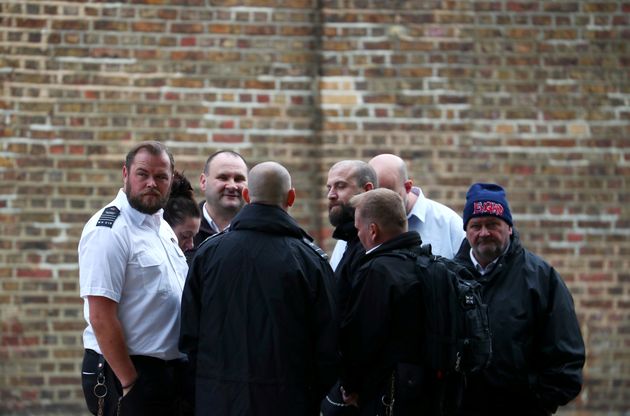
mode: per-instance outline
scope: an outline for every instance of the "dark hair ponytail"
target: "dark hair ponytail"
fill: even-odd
[[[164,219],[172,226],[183,223],[188,217],[201,218],[201,213],[200,209],[194,198],[194,191],[188,179],[182,174],[175,170],[171,189],[171,193],[164,209]]]

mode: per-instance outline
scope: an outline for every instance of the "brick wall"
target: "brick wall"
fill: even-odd
[[[380,152],[397,152],[409,162],[413,178],[428,196],[461,211],[466,189],[474,181],[494,181],[506,186],[517,226],[527,246],[550,261],[563,275],[574,296],[588,352],[585,389],[564,414],[621,414],[630,410],[630,209],[625,204],[630,202],[630,3],[621,1],[457,1],[347,0],[343,1],[271,0],[136,0],[130,3],[4,0],[0,5],[0,324],[0,414],[85,414],[79,380],[81,353],[82,303],[78,296],[77,243],[84,221],[112,198],[121,181],[122,157],[132,142],[148,138],[162,139],[172,148],[178,166],[195,182],[207,155],[218,148],[236,148],[252,163],[272,159],[285,164],[292,173],[300,200],[292,213],[329,250],[331,243],[324,198],[325,177],[330,164],[344,158],[366,159]]]

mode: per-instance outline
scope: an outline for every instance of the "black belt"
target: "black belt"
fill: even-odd
[[[132,362],[154,367],[162,367],[166,368],[186,364],[187,360],[183,358],[170,360],[165,360],[154,357],[142,355],[130,355]],[[86,353],[97,355],[102,357],[102,355],[95,351],[91,349],[86,349]]]
[[[165,368],[178,366],[186,363],[186,360],[182,358],[183,359],[164,360],[154,357],[142,355],[130,355],[132,362],[143,365],[154,367],[161,367]]]

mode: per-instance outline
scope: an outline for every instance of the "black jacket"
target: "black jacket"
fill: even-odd
[[[582,386],[582,370],[585,359],[585,350],[571,295],[561,278],[554,268],[522,246],[517,232],[514,228],[513,234],[508,252],[500,257],[496,266],[490,273],[482,276],[476,271],[470,258],[470,245],[465,239],[454,260],[469,268],[483,286],[482,297],[488,305],[490,323],[493,339],[493,357],[490,367],[479,375],[470,377],[463,401],[462,415],[502,413],[507,414],[532,415],[547,414],[576,397]]]
[[[278,207],[259,204],[250,204],[245,206],[233,220],[229,231],[207,240],[200,246],[191,266],[182,299],[182,322],[179,348],[187,354],[196,368],[196,415],[316,415],[323,395],[336,379],[336,343],[337,327],[332,290],[333,273],[324,256],[318,253],[310,238],[285,211]]]
[[[399,252],[417,250],[420,245],[420,235],[413,230],[386,242],[361,258],[348,303],[349,308],[340,328],[340,345],[343,367],[342,384],[346,391],[359,393],[362,414],[373,415],[382,410],[381,399],[383,394],[389,394],[391,377],[394,370],[411,366],[418,369],[421,362],[420,345],[423,321],[420,288],[415,268],[415,258]],[[395,414],[405,415],[419,413],[417,406],[420,401],[419,392],[400,394],[397,386]]]
[[[202,201],[199,205],[200,211],[202,215],[201,216],[200,227],[198,232],[193,239],[194,246],[196,248],[208,237],[213,235],[217,233],[210,225],[205,217],[204,212],[204,207],[205,201]]]
[[[200,209],[201,214],[200,223],[200,227],[198,232],[193,238],[193,243],[194,247],[191,249],[186,251],[185,254],[187,261],[190,266],[195,255],[200,245],[209,237],[218,233],[210,226],[204,215],[204,208],[205,200],[198,204]]]
[[[333,238],[347,242],[346,249],[335,270],[336,294],[339,315],[340,319],[343,319],[351,289],[353,280],[359,261],[364,255],[365,251],[358,237],[357,230],[354,225],[354,219],[349,220],[336,227],[333,233]]]

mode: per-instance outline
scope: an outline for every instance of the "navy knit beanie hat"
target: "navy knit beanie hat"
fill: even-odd
[[[466,196],[466,202],[463,214],[463,223],[465,231],[468,222],[472,217],[489,216],[495,216],[500,218],[506,222],[509,226],[513,225],[510,209],[506,198],[506,194],[504,190],[501,186],[495,184],[475,183],[469,189]]]

